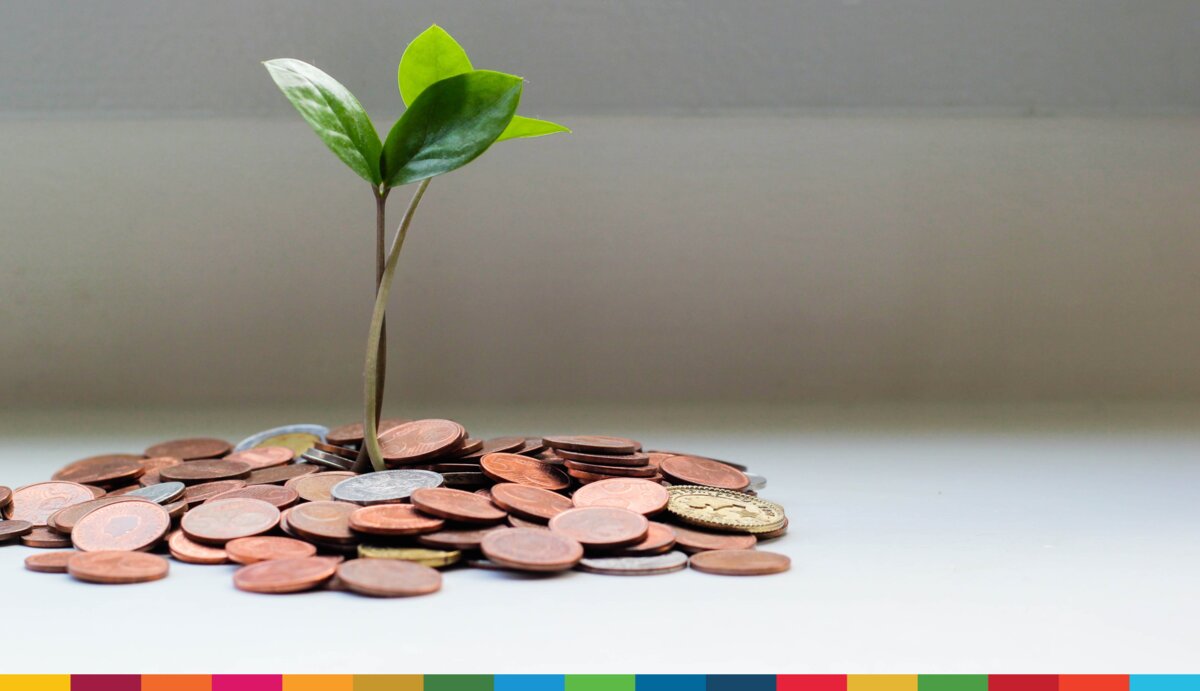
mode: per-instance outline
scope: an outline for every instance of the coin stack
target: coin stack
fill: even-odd
[[[612,436],[573,436],[473,438],[454,420],[389,420],[380,423],[379,441],[388,470],[358,474],[353,471],[363,440],[363,425],[292,425],[263,431],[235,445],[212,438],[181,439],[153,445],[140,454],[109,454],[81,459],[62,468],[48,481],[11,490],[0,486],[0,541],[40,548],[71,548],[31,555],[25,563],[29,570],[65,574],[90,583],[133,583],[161,579],[169,573],[169,558],[189,564],[237,564],[233,586],[252,593],[289,593],[324,587],[379,597],[424,595],[441,589],[443,569],[450,567],[549,572],[576,570],[615,575],[647,575],[691,569],[721,575],[765,575],[788,570],[787,556],[755,549],[758,542],[783,536],[788,526],[783,506],[757,497],[766,480],[733,463],[690,454],[644,450],[638,441]]]

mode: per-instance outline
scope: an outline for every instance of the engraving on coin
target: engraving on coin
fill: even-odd
[[[766,575],[784,572],[790,568],[790,560],[786,555],[756,550],[715,550],[697,553],[691,559],[691,565],[693,569],[711,574],[741,576]]]
[[[78,520],[71,532],[71,540],[76,549],[83,552],[108,551],[140,551],[149,549],[159,543],[170,527],[171,519],[165,510],[157,504],[147,501],[114,502],[92,510]]]
[[[667,489],[652,481],[632,478],[612,478],[591,483],[579,488],[571,498],[576,507],[593,507],[597,506],[623,508],[645,515],[651,515],[661,512],[667,507],[669,496]]]
[[[595,573],[613,575],[648,575],[675,572],[684,569],[688,564],[688,556],[681,552],[674,551],[663,554],[647,556],[601,557],[584,557],[577,568],[581,570]]]
[[[670,498],[667,509],[673,515],[686,522],[714,529],[734,532],[757,533],[771,532],[783,526],[785,519],[783,506],[742,493],[717,488],[688,485],[668,487]]]
[[[443,479],[440,474],[429,471],[407,469],[375,472],[357,476],[340,482],[332,487],[331,494],[335,500],[365,505],[401,502],[409,498],[413,491],[421,488],[436,487],[442,485]]]
[[[750,483],[749,478],[739,470],[720,462],[698,457],[679,455],[664,459],[659,466],[663,474],[682,484],[699,485],[737,491],[745,489]]]
[[[379,442],[385,461],[391,464],[415,463],[459,448],[467,436],[463,426],[450,420],[434,419],[412,421],[380,433]]]
[[[554,491],[566,489],[570,484],[567,476],[556,468],[521,455],[504,453],[494,453],[481,457],[481,466],[484,473],[498,482],[508,482],[532,486]]]
[[[4,517],[11,519],[28,521],[36,527],[46,525],[48,517],[57,511],[70,505],[92,500],[96,497],[91,490],[83,485],[71,482],[53,481],[24,486],[13,491],[11,503],[4,510]]]

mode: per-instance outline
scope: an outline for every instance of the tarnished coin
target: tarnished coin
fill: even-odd
[[[647,480],[631,478],[612,478],[591,483],[579,488],[572,496],[572,501],[576,507],[609,507],[622,508],[646,515],[652,515],[663,511],[667,506],[670,497],[666,489],[657,483]]]
[[[302,500],[310,502],[323,501],[328,501],[332,499],[330,491],[333,486],[346,479],[356,477],[356,473],[345,471],[331,471],[312,474],[290,479],[283,486],[296,492]]]
[[[221,564],[228,562],[228,556],[223,548],[203,544],[190,540],[182,530],[177,530],[168,537],[167,543],[169,551],[172,557],[182,562],[196,564],[210,565]]]
[[[605,466],[640,467],[649,466],[650,456],[644,453],[618,454],[599,454],[563,449],[558,449],[555,454],[565,460]]]
[[[192,460],[217,458],[228,454],[232,449],[232,445],[225,440],[210,438],[189,438],[169,441],[154,445],[146,449],[144,453],[146,457],[158,457],[163,456],[180,458],[185,461]]]
[[[433,568],[439,568],[452,565],[461,559],[461,552],[456,550],[440,550],[434,549],[364,545],[360,545],[358,549],[358,556],[362,559],[382,559],[399,560],[412,562]]]
[[[672,527],[661,523],[650,521],[646,538],[640,542],[621,549],[612,556],[646,556],[668,552],[676,545],[676,536]]]
[[[508,482],[532,486],[554,491],[565,489],[570,485],[568,477],[559,469],[521,455],[504,453],[493,453],[481,457],[481,466],[485,474],[498,482]]]
[[[225,499],[238,498],[249,498],[264,501],[280,509],[285,508],[299,501],[299,495],[293,490],[279,485],[263,485],[251,485],[226,491],[207,499],[204,503],[209,503]]]
[[[297,455],[308,449],[317,441],[326,441],[327,427],[321,425],[307,424],[294,424],[268,429],[241,440],[234,448],[234,452],[261,446],[284,446],[290,449]]]
[[[783,526],[786,519],[782,506],[747,494],[717,488],[688,485],[678,485],[667,488],[670,498],[667,509],[672,515],[685,522],[720,531],[751,533],[766,533],[774,531]]]
[[[157,504],[147,501],[131,501],[114,503],[94,509],[78,519],[71,531],[71,541],[76,549],[83,552],[112,551],[140,551],[149,549],[159,543],[170,527],[171,519],[165,510]]]
[[[410,497],[412,504],[422,512],[445,519],[463,523],[486,524],[498,523],[504,520],[506,513],[484,498],[473,493],[449,488],[422,488],[414,491]]]
[[[187,486],[182,499],[189,505],[196,505],[202,503],[208,499],[224,492],[246,486],[245,480],[224,480]]]
[[[24,564],[26,569],[37,572],[46,573],[67,573],[67,563],[76,552],[68,550],[62,551],[48,552],[32,555],[26,558]]]
[[[234,585],[239,589],[250,592],[274,594],[299,592],[316,588],[331,579],[335,573],[340,559],[332,557],[312,557],[281,559],[262,561],[240,568],[234,575]]]
[[[676,536],[677,548],[690,554],[712,550],[745,550],[754,549],[758,540],[754,534],[716,533],[680,526],[672,526]]]
[[[420,512],[413,506],[401,504],[383,504],[363,507],[350,514],[349,524],[352,529],[359,532],[376,535],[413,535],[436,532],[444,527],[444,520]]]
[[[222,545],[233,539],[258,535],[273,529],[279,522],[280,512],[275,506],[257,499],[235,498],[205,503],[190,510],[185,514],[181,522],[181,527],[189,538],[200,543]]]
[[[103,551],[101,552],[82,552],[74,554],[68,561],[68,573],[76,579],[88,582],[107,584],[123,584],[147,582],[162,579],[169,573],[169,563],[161,557],[143,552]]]
[[[292,462],[296,454],[292,449],[282,446],[261,446],[234,452],[226,456],[223,460],[235,461],[245,463],[253,470],[284,465]]]
[[[411,561],[382,559],[356,559],[340,564],[337,569],[337,577],[351,591],[361,594],[379,597],[399,597],[425,595],[435,592],[441,588],[442,578],[440,573],[432,568]]]
[[[563,463],[567,469],[589,473],[610,476],[649,478],[654,477],[659,471],[647,465],[642,467],[624,466],[611,466],[568,460]]]
[[[691,559],[691,565],[693,569],[711,574],[741,576],[766,575],[784,572],[790,568],[790,558],[781,554],[756,550],[714,550],[697,553]]]
[[[582,544],[571,538],[548,530],[512,528],[493,532],[484,537],[480,547],[484,555],[489,561],[510,569],[545,572],[564,571],[577,565],[584,555]]]
[[[321,470],[318,466],[301,463],[297,464],[271,467],[254,470],[245,477],[246,485],[273,484],[284,484],[291,479],[317,473]]]
[[[186,487],[182,482],[165,482],[132,490],[120,496],[124,496],[144,498],[155,503],[162,505],[173,502],[183,497]]]
[[[0,510],[6,507],[11,503],[12,497],[12,490],[8,487],[4,486],[0,486]]]
[[[355,543],[358,539],[351,530],[349,520],[351,514],[358,510],[359,505],[338,501],[324,501],[299,504],[288,511],[287,524],[292,531],[302,537],[338,543]]]
[[[547,522],[556,515],[574,507],[571,499],[545,489],[512,483],[501,483],[493,486],[490,491],[491,500],[501,508],[528,520]]]
[[[484,537],[491,532],[508,529],[503,525],[499,525],[468,529],[461,529],[441,530],[437,532],[417,536],[417,543],[425,547],[448,550],[471,550],[478,549]]]
[[[605,454],[629,454],[638,452],[642,449],[640,443],[630,439],[618,437],[595,435],[560,435],[543,437],[544,443],[551,448],[588,453]]]
[[[649,523],[643,515],[626,509],[607,507],[574,508],[559,514],[550,520],[549,527],[552,532],[568,536],[588,548],[611,549],[632,545],[643,541],[648,534]]]
[[[24,520],[0,520],[0,542],[4,542],[14,540],[30,533],[34,527],[31,522]]]
[[[678,483],[720,488],[735,491],[743,490],[751,484],[749,478],[739,470],[720,462],[699,457],[676,455],[663,460],[660,465],[660,469],[664,475]]]
[[[325,441],[330,444],[345,446],[346,445],[357,445],[362,443],[364,439],[364,426],[361,421],[340,426],[329,430],[325,435]],[[379,421],[378,427],[379,434],[411,421],[401,418],[387,418]]]
[[[59,510],[68,506],[92,500],[95,496],[92,491],[83,485],[71,482],[53,481],[28,485],[13,491],[11,503],[4,510],[4,517],[11,519],[28,521],[35,526],[45,526],[49,516]]]
[[[187,484],[196,484],[224,480],[246,478],[251,472],[250,466],[242,462],[221,460],[195,460],[175,466],[166,467],[159,470],[159,477],[166,481],[178,481]]]
[[[392,464],[403,464],[416,463],[458,449],[466,438],[466,432],[462,425],[449,420],[434,419],[412,421],[380,433],[379,442],[385,462]]]
[[[48,528],[44,526],[35,526],[27,533],[20,538],[21,544],[28,547],[47,549],[54,549],[72,547],[70,538]]]
[[[683,552],[672,551],[664,554],[645,556],[589,557],[582,559],[578,567],[581,570],[594,573],[612,575],[650,575],[674,572],[686,568],[689,560]]]
[[[128,483],[143,474],[144,469],[140,461],[141,457],[127,454],[109,454],[86,458],[72,463],[59,470],[52,476],[53,480],[74,482],[82,484],[92,484],[106,487]]]
[[[224,549],[230,560],[243,565],[275,559],[299,558],[315,556],[317,552],[316,547],[306,542],[293,538],[273,536],[259,536],[253,537],[238,538],[225,544]]]
[[[338,501],[367,505],[402,502],[410,497],[413,491],[422,488],[439,487],[443,481],[441,474],[428,471],[407,469],[405,470],[390,470],[364,474],[340,482],[331,489],[331,495]]]
[[[529,528],[533,529],[550,530],[545,522],[531,521],[514,514],[511,514],[506,518],[509,525],[515,528]]]

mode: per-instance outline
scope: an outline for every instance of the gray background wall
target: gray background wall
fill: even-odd
[[[324,67],[357,93],[385,129],[398,113],[393,68],[407,39],[435,20],[462,40],[478,64],[528,76],[523,112],[570,123],[575,135],[499,145],[473,166],[434,182],[413,228],[393,304],[393,392],[411,400],[536,401],[1196,398],[1200,381],[1200,4],[1186,1],[847,2],[0,3],[0,403],[7,406],[356,399],[371,293],[372,209],[366,187],[329,155],[273,87],[258,61],[297,56]],[[407,195],[401,189],[391,204],[397,218]]]

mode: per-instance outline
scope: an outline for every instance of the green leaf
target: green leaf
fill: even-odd
[[[333,153],[362,178],[376,186],[382,182],[380,167],[381,144],[378,135],[364,109],[350,91],[323,71],[299,60],[289,59],[276,59],[264,63],[271,76],[284,94]]]
[[[538,137],[561,132],[571,133],[570,129],[562,125],[548,121],[516,115],[497,141],[504,141],[509,139]]]
[[[520,99],[522,80],[516,76],[484,70],[478,70],[448,78],[435,83],[420,94],[391,130],[383,147],[384,182],[389,188],[426,179],[452,171],[472,161],[493,144],[512,120]]]
[[[458,42],[437,24],[431,26],[410,42],[403,54],[398,67],[397,74],[399,90],[405,105],[411,105],[424,90],[433,84],[447,78],[472,71],[473,67],[465,51]]]

